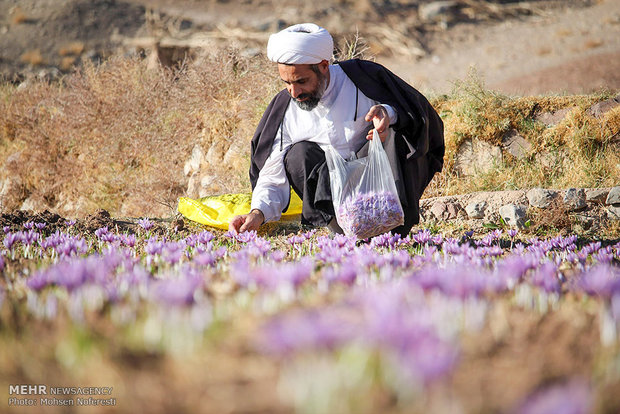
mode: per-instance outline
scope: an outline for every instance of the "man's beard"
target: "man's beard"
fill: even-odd
[[[297,98],[292,98],[295,102],[302,110],[309,111],[313,110],[317,106],[321,99],[325,91],[326,87],[326,76],[319,72],[317,73],[318,79],[318,86],[314,91],[307,93],[300,94]],[[300,102],[299,99],[306,99]]]

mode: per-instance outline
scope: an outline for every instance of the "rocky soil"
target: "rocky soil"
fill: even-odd
[[[292,1],[246,0],[239,2],[208,0],[124,0],[0,0],[0,74],[7,79],[69,71],[83,60],[98,60],[117,53],[141,53],[159,50],[160,58],[165,64],[188,54],[200,54],[218,47],[235,46],[250,56],[261,52],[270,33],[288,25],[302,21],[313,21],[328,28],[341,46],[358,34],[364,41],[358,46],[366,46],[366,55],[373,56],[423,91],[448,92],[454,80],[463,78],[471,66],[475,66],[490,86],[508,93],[535,94],[549,92],[581,93],[603,88],[620,89],[620,0],[586,0],[484,1],[480,0],[446,1],[417,0],[382,1],[331,1],[300,4]]]

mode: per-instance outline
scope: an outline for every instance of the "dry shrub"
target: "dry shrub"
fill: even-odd
[[[540,235],[546,234],[550,232],[556,233],[560,231],[566,232],[570,231],[574,222],[569,213],[569,211],[559,196],[552,201],[550,205],[545,208],[530,208],[527,215],[532,218],[530,220],[531,225],[528,229],[529,232]]]
[[[60,64],[59,66],[61,70],[66,72],[72,69],[76,62],[76,57],[72,56],[66,56],[61,59]]]
[[[11,22],[13,25],[17,25],[26,23],[30,20],[29,19],[27,15],[20,7],[15,7],[12,11]]]
[[[262,59],[253,63],[241,60],[234,54],[223,53],[206,60],[202,65],[184,66],[180,71],[148,70],[145,61],[123,58],[113,59],[100,66],[87,64],[76,74],[66,77],[63,86],[36,82],[23,89],[5,89],[0,105],[0,161],[4,166],[8,157],[20,159],[2,172],[1,178],[20,177],[31,198],[50,200],[49,207],[64,208],[69,204],[80,210],[75,213],[81,215],[103,208],[116,215],[161,215],[171,213],[165,206],[176,206],[176,198],[185,193],[187,181],[183,174],[183,164],[188,157],[194,144],[207,137],[215,142],[243,140],[248,151],[252,130],[266,104],[265,87],[274,83]],[[247,170],[247,165],[220,166],[221,176],[229,180],[227,190],[232,192],[239,183],[232,183],[233,170]],[[225,119],[225,125],[218,120]]]
[[[58,52],[60,56],[65,56],[80,55],[84,52],[85,47],[84,43],[80,41],[73,41],[75,42],[71,42],[64,46],[60,48]]]
[[[557,188],[580,187],[600,187],[617,185],[617,178],[620,174],[620,142],[617,137],[620,130],[620,108],[613,109],[600,118],[595,118],[589,114],[589,108],[595,103],[610,97],[609,93],[575,96],[508,97],[485,89],[484,84],[473,71],[465,81],[457,83],[451,95],[430,100],[444,121],[446,149],[443,171],[435,177],[425,192],[425,197],[450,195],[481,191],[511,190],[535,187]],[[478,139],[500,147],[503,135],[510,129],[514,129],[533,145],[529,155],[519,160],[504,152],[503,162],[491,171],[461,178],[454,169],[458,148],[467,139]],[[555,126],[548,126],[536,120],[536,116],[546,112],[551,113],[566,108],[572,108],[564,119]]]
[[[23,53],[20,57],[21,62],[35,66],[44,65],[46,62],[39,49],[32,49],[34,50],[29,50]]]

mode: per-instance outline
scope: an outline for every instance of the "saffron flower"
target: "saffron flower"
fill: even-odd
[[[142,218],[144,219],[139,219],[138,222],[139,226],[143,228],[144,230],[148,231],[152,229],[154,225],[148,218]]]
[[[402,224],[404,219],[404,216],[400,201],[397,196],[390,192],[369,192],[347,198],[339,207],[337,211],[337,221],[342,228],[346,235],[354,236],[361,240],[384,233]]]

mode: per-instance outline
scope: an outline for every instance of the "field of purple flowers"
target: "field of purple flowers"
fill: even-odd
[[[250,232],[237,235],[203,230],[192,232],[158,232],[148,219],[141,219],[134,233],[101,226],[91,234],[79,231],[72,220],[50,228],[44,221],[3,227],[0,237],[0,350],[0,386],[3,394],[2,410],[26,411],[25,407],[6,405],[11,384],[46,384],[50,386],[114,386],[115,412],[247,412],[353,413],[402,412],[612,413],[620,411],[620,242],[582,240],[575,235],[546,238],[528,237],[515,230],[496,230],[480,235],[447,236],[419,228],[405,238],[386,234],[364,241],[315,231],[269,237]],[[102,407],[83,407],[93,413]]]

